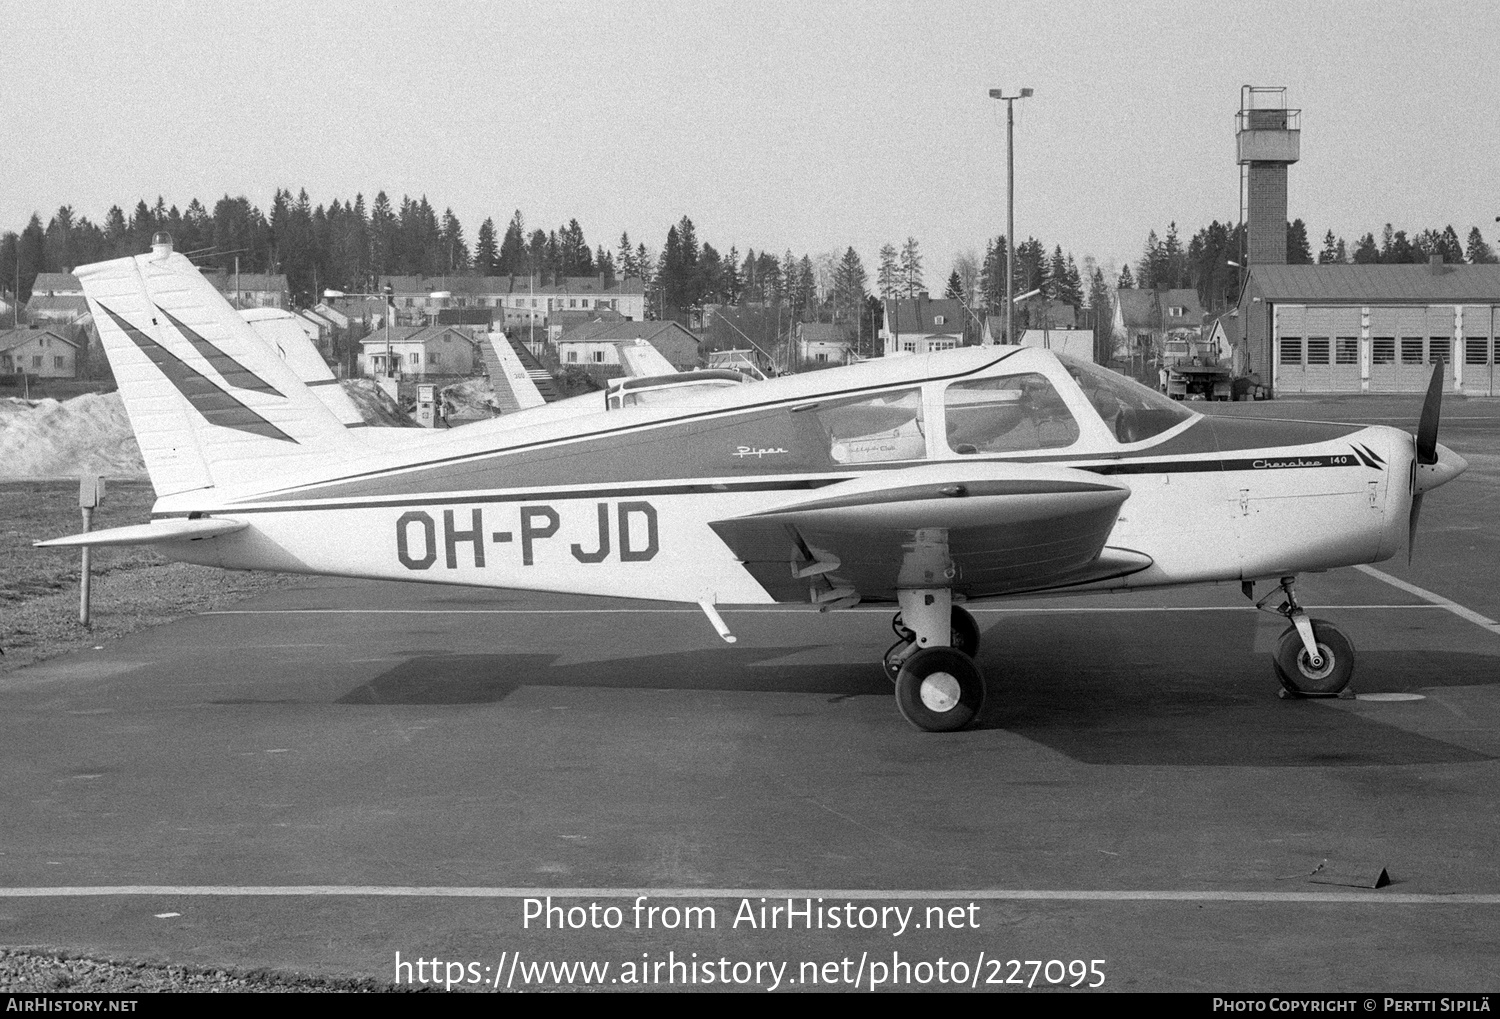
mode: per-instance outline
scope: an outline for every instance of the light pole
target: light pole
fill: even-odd
[[[1022,88],[1017,95],[1005,96],[1002,89],[991,89],[988,94],[991,98],[1004,101],[1007,105],[1007,225],[1005,261],[1006,283],[1006,343],[1014,343],[1013,324],[1013,294],[1014,276],[1013,255],[1016,250],[1014,226],[1014,178],[1013,105],[1016,100],[1031,97],[1035,91],[1030,88]]]

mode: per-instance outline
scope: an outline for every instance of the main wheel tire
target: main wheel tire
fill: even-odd
[[[980,646],[980,633],[976,620],[967,610],[955,604],[951,610],[951,646],[972,658],[976,657]]]
[[[970,724],[982,708],[985,696],[985,684],[981,671],[969,656],[953,648],[936,647],[921,650],[910,656],[901,666],[896,682],[896,701],[901,714],[915,726],[928,732],[946,732],[959,730]]]
[[[1355,662],[1352,644],[1342,632],[1325,619],[1311,619],[1314,639],[1324,663],[1318,668],[1312,668],[1305,648],[1295,626],[1290,627],[1279,637],[1273,659],[1278,679],[1286,690],[1296,695],[1306,697],[1332,697],[1344,690],[1351,681]]]

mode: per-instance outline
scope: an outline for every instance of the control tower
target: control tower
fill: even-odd
[[[1241,107],[1236,117],[1237,160],[1241,168],[1241,222],[1248,224],[1248,264],[1286,264],[1287,168],[1300,157],[1300,110],[1286,108],[1286,89],[1281,87],[1256,87],[1244,85],[1241,91]]]

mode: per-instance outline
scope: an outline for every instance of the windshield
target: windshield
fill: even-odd
[[[1088,400],[1120,442],[1133,443],[1156,436],[1195,416],[1178,402],[1111,370],[1070,356],[1058,354],[1058,359],[1079,384]]]

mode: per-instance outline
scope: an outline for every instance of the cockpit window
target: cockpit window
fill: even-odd
[[[838,463],[861,463],[925,458],[926,450],[920,389],[910,389],[857,399],[823,403],[813,409],[816,418],[826,434],[832,459]]]
[[[1051,383],[1042,374],[1029,373],[1019,375],[955,383],[948,387],[944,396],[947,438],[950,449],[959,454],[1027,451],[1068,446],[1077,441],[1080,431],[1076,421]]]
[[[1112,370],[1065,355],[1058,355],[1059,360],[1081,387],[1085,396],[1120,442],[1133,443],[1156,436],[1195,416],[1177,402]]]

